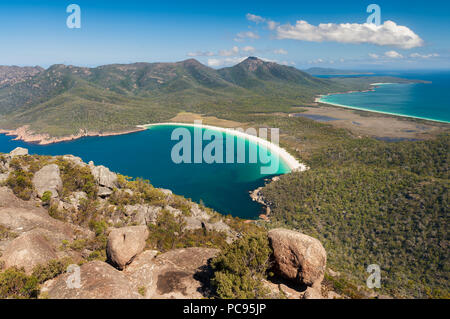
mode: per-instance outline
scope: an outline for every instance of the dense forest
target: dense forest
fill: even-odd
[[[448,218],[448,181],[449,135],[444,135],[429,141],[388,143],[368,138],[340,137],[340,143],[331,143],[312,152],[309,160],[310,170],[282,176],[278,182],[267,185],[262,192],[272,209],[272,226],[284,225],[298,230],[321,240],[329,254],[329,266],[345,273],[349,280],[363,285],[367,277],[366,268],[369,264],[379,264],[382,270],[382,291],[397,297],[449,297]]]

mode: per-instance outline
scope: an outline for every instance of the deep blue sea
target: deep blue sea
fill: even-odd
[[[71,154],[81,157],[85,162],[94,161],[95,165],[105,165],[113,171],[135,178],[140,177],[147,179],[155,186],[170,189],[176,194],[182,195],[197,202],[203,201],[206,206],[213,208],[223,214],[229,214],[243,218],[257,218],[261,211],[261,206],[250,199],[249,192],[263,185],[265,178],[285,173],[289,171],[288,167],[281,161],[277,172],[272,175],[261,175],[261,164],[257,163],[231,164],[175,164],[171,158],[172,147],[179,141],[172,141],[170,136],[175,126],[155,126],[150,129],[132,134],[104,137],[87,137],[72,141],[53,144],[43,146],[16,141],[11,137],[0,134],[0,152],[7,153],[19,146],[27,148],[31,154],[50,155],[58,155]],[[246,158],[248,158],[249,142],[246,140]],[[193,127],[186,128],[193,134]],[[203,146],[209,143],[205,141]]]
[[[324,96],[321,101],[352,108],[364,110],[431,120],[446,122],[450,122],[450,71],[443,72],[433,71],[422,72],[397,72],[378,74],[373,75],[387,75],[405,78],[425,80],[433,83],[403,84],[387,84],[378,86],[373,92],[359,92]]]

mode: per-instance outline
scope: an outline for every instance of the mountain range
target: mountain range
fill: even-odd
[[[349,81],[342,79],[321,79],[292,67],[264,61],[255,57],[250,57],[237,65],[217,70],[204,65],[194,59],[173,63],[143,63],[106,65],[92,68],[58,64],[45,69],[39,68],[25,69],[20,72],[15,69],[14,74],[25,74],[15,80],[6,81],[0,88],[0,129],[13,130],[27,125],[31,131],[40,134],[44,133],[57,137],[77,134],[82,130],[86,132],[114,132],[132,129],[135,125],[168,120],[181,111],[188,111],[230,119],[238,119],[247,114],[277,112],[288,112],[294,106],[312,102],[315,95],[350,90],[367,89],[374,78]],[[0,80],[8,77],[4,75]]]

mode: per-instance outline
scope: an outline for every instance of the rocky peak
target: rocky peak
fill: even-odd
[[[8,85],[13,85],[24,81],[30,78],[44,70],[44,69],[38,66],[32,67],[7,66],[6,66],[0,66],[0,87]]]
[[[264,65],[268,65],[269,63],[270,62],[266,62],[256,57],[250,56],[252,57],[249,57],[245,60],[238,64],[238,66],[243,67],[248,70],[248,71],[253,72],[259,67]]]

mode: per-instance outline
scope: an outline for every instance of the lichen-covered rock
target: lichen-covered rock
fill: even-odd
[[[42,197],[46,191],[50,191],[52,194],[52,198],[58,197],[59,192],[61,192],[63,185],[58,165],[54,164],[50,164],[43,167],[38,171],[34,175],[32,182],[35,189],[39,197]]]
[[[149,233],[147,226],[130,226],[121,228],[114,229],[109,233],[107,245],[107,254],[110,261],[120,269],[123,269],[128,263],[132,261],[135,256],[144,250]]]
[[[303,296],[303,299],[323,299],[322,295],[320,291],[320,287],[316,288],[310,287],[308,287],[305,292]]]
[[[79,157],[77,157],[73,155],[64,155],[62,159],[68,161],[77,166],[86,166],[87,164],[83,162],[83,160]]]
[[[132,283],[136,288],[143,287],[145,291],[145,298],[154,299],[201,299],[209,296],[207,284],[211,275],[208,265],[208,260],[216,256],[220,251],[216,249],[206,248],[186,248],[172,250],[163,254],[156,255],[157,251],[146,251],[136,257],[133,261],[124,271]]]
[[[20,147],[15,148],[14,150],[9,153],[11,157],[20,156],[28,155],[28,149],[27,149]]]
[[[125,205],[125,215],[129,217],[132,222],[140,225],[144,225],[155,224],[157,220],[158,216],[162,209],[161,207],[144,204],[138,204],[134,205]]]
[[[8,179],[9,175],[8,173],[0,173],[0,183],[3,183],[4,182]]]
[[[15,267],[20,268],[24,268],[27,273],[31,273],[34,267],[40,264],[45,264],[52,260],[57,259],[58,257],[55,250],[47,239],[43,235],[43,230],[39,229],[35,229],[26,233],[25,233],[12,241],[6,248],[1,258],[4,263],[5,268]]]
[[[0,225],[12,229],[20,235],[33,229],[38,228],[43,229],[49,232],[53,233],[53,235],[46,233],[45,235],[49,240],[54,237],[59,246],[62,240],[74,240],[78,234],[86,238],[94,236],[93,232],[85,228],[58,220],[50,217],[46,209],[34,201],[25,201],[17,198],[9,188],[5,187],[0,187]]]
[[[88,198],[87,194],[84,192],[74,192],[68,197],[67,201],[75,208],[78,209],[78,208],[83,200],[87,200]]]
[[[269,231],[268,235],[273,251],[276,272],[280,275],[288,279],[295,281],[300,284],[304,284],[310,286],[318,286],[322,282],[326,266],[326,252],[319,240],[295,231],[280,228]]]
[[[97,195],[102,198],[110,196],[113,192],[114,191],[110,188],[102,186],[99,186]]]
[[[61,275],[56,278],[45,283],[41,289],[41,293],[51,299],[138,299],[142,298],[138,291],[130,282],[123,272],[119,271],[108,264],[100,261],[92,261],[81,266],[79,274],[80,276],[80,285],[77,289],[75,285],[68,285],[67,282],[71,280],[70,276],[76,275],[74,271]]]
[[[105,187],[112,189],[113,189],[118,186],[118,179],[117,174],[114,173],[110,171],[107,167],[103,166],[94,166],[92,162],[90,162],[89,165],[91,169],[92,174],[99,185]]]

